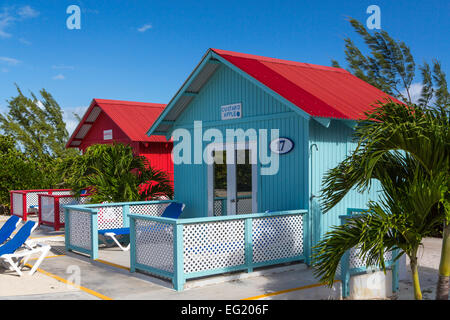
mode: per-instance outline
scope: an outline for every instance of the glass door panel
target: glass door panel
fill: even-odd
[[[210,154],[212,162],[208,166],[208,216],[219,216],[241,214],[245,214],[257,212],[257,170],[256,159],[251,158],[256,156],[256,146],[247,144],[238,146],[239,145],[211,145],[211,150]]]
[[[226,155],[226,151],[213,151],[213,157],[214,161],[213,166],[213,184],[214,190],[213,194],[214,198],[214,203],[213,207],[214,211],[213,215],[218,216],[227,215],[227,172]]]
[[[236,214],[245,214],[252,213],[252,173],[251,154],[251,150],[247,149],[236,150],[237,159],[236,164],[236,203],[237,201],[236,210]]]

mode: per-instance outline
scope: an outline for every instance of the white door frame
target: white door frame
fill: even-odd
[[[208,210],[208,216],[213,216],[214,212],[214,159],[212,155],[213,151],[227,151],[227,215],[235,215],[237,210],[237,201],[236,197],[237,193],[236,168],[236,150],[251,150],[252,164],[252,211],[257,212],[258,177],[257,152],[257,141],[247,141],[245,142],[217,143],[210,143],[206,148],[207,160],[208,158],[207,166]]]

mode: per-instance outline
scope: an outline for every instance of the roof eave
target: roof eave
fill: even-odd
[[[214,49],[208,49],[208,50],[200,62],[189,76],[158,118],[146,133],[149,136],[153,134],[163,134],[167,136],[167,133],[171,131],[171,127],[165,130],[160,130],[159,127],[166,118],[166,117],[180,98],[184,95],[187,89],[207,63],[216,63],[218,62],[228,67],[237,72],[244,77],[289,107],[295,112],[304,118],[308,120],[311,116],[300,108],[260,82],[229,62],[218,54],[214,52]]]
[[[76,139],[75,138],[81,128],[88,117],[94,106],[97,105],[97,102],[95,98],[91,101],[90,105],[83,116],[81,120],[71,135],[65,147],[68,148],[78,148],[78,146],[71,146],[72,141]]]
[[[167,105],[164,110],[153,124],[149,129],[145,135],[150,136],[157,133],[158,134],[166,135],[166,132],[170,131],[169,129],[164,131],[156,131],[160,125],[165,119],[168,114],[173,108],[177,102],[184,94],[189,86],[198,74],[203,68],[206,63],[212,58],[212,52],[210,48],[205,54],[197,65],[188,77],[184,82],[180,88]]]

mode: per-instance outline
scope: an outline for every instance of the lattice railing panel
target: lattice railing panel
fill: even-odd
[[[252,213],[252,199],[250,198],[247,198],[243,199],[238,199],[237,202],[237,214],[248,214]]]
[[[49,196],[41,196],[41,209],[40,207],[41,217],[42,221],[54,223],[55,221],[55,202],[53,197]]]
[[[173,272],[174,269],[173,254],[174,241],[173,236],[173,225],[169,224],[137,219],[135,223],[135,245],[136,263],[142,264],[153,268],[169,272]]]
[[[359,257],[360,249],[361,248],[352,248],[351,250],[350,248],[349,261],[349,267],[350,269],[359,268],[366,268],[366,264],[364,260],[363,259]],[[389,262],[393,259],[392,252],[386,252],[384,255],[385,262]]]
[[[170,205],[169,201],[168,203],[147,204],[142,204],[130,205],[129,210],[130,213],[137,214],[155,216],[161,216],[166,208]]]
[[[85,196],[78,199],[77,199],[74,197],[65,197],[59,198],[59,207],[60,223],[64,223],[65,222],[64,211],[64,206],[67,205],[78,205],[87,203],[90,199],[90,198]]]
[[[123,206],[109,206],[105,205],[104,207],[100,207],[98,211],[98,230],[121,228],[122,228],[124,223],[123,218]]]
[[[52,191],[52,195],[71,195],[72,193],[72,191],[70,190],[63,190],[61,191]]]
[[[301,255],[303,252],[303,217],[299,215],[295,215],[291,216],[284,216],[253,219],[252,228],[253,252],[253,262],[260,262],[288,258]]]
[[[184,272],[187,273],[197,272],[241,265],[245,264],[245,247],[244,220],[232,220],[226,221],[190,224],[183,226],[184,262]]]
[[[226,215],[226,210],[225,203],[226,205],[226,200],[215,200],[213,204],[213,215],[216,216],[221,216]]]
[[[92,250],[91,231],[91,213],[85,212],[80,211],[70,210],[69,217],[70,221],[69,226],[69,237],[70,245],[89,250]]]
[[[42,191],[38,191],[34,192],[27,192],[26,194],[26,198],[27,208],[29,208],[32,206],[37,206],[38,204],[38,195],[41,194],[47,194],[50,192]]]
[[[23,216],[23,210],[24,212],[23,203],[23,196],[25,196],[21,193],[14,193],[12,194],[13,200],[13,213],[18,216]]]

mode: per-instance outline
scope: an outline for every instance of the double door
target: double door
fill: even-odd
[[[254,213],[257,212],[257,152],[256,143],[252,142],[240,143],[236,142],[225,144],[212,144],[208,146],[208,155],[210,160],[208,166],[208,216],[230,215]]]

